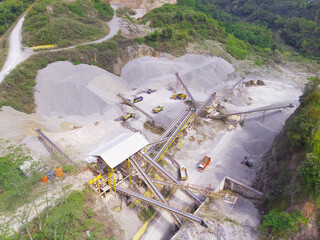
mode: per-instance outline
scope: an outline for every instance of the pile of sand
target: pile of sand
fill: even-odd
[[[37,105],[36,113],[40,115],[50,116],[59,115],[71,115],[86,116],[99,113],[101,115],[111,108],[111,105],[115,103],[116,99],[116,93],[126,91],[125,82],[120,78],[98,67],[81,64],[76,66],[69,62],[56,62],[39,71],[36,80],[37,83],[35,87],[35,101]]]
[[[216,85],[220,83],[228,78],[228,74],[232,73],[234,69],[231,64],[230,64],[222,58],[188,54],[173,60],[166,58],[142,57],[131,61],[122,68],[121,77],[126,81],[129,88],[157,88],[170,87],[175,88],[177,80],[174,74],[178,72],[180,76],[189,89],[198,92],[202,92],[206,90],[214,89]]]

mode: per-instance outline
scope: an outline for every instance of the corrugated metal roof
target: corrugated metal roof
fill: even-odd
[[[109,167],[114,168],[134,154],[150,143],[139,133],[124,133],[100,147],[87,154],[87,155],[92,156],[98,156],[102,158],[109,166]]]

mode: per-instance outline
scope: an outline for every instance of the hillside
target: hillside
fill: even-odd
[[[28,11],[25,20],[23,28],[23,43],[27,45],[28,47],[40,45],[56,45],[59,47],[64,47],[73,45],[84,42],[95,40],[103,37],[108,34],[109,30],[106,22],[112,19],[113,15],[113,10],[108,3],[98,0],[94,1],[88,0],[80,0],[69,2],[51,0],[46,1],[38,1],[34,3]]]
[[[237,37],[245,41],[254,42],[263,40],[263,35],[258,33],[262,31],[266,33],[267,29],[273,30],[277,37],[273,41],[272,49],[278,48],[283,49],[279,43],[283,42],[293,47],[303,54],[319,58],[320,52],[319,36],[320,22],[320,1],[314,1],[299,0],[289,1],[290,0],[282,1],[250,1],[235,1],[229,0],[225,1],[215,0],[201,0],[197,1],[187,1],[189,5],[206,13],[221,22],[228,32],[232,33]],[[261,39],[256,39],[252,38],[252,34],[257,36]]]
[[[306,87],[305,92],[300,98],[301,105],[296,111],[287,121],[282,131],[275,140],[270,150],[266,155],[259,174],[258,183],[259,189],[263,190],[267,196],[262,208],[263,212],[269,212],[264,216],[264,220],[261,226],[264,238],[268,239],[268,237],[299,239],[318,239],[320,230],[319,220],[320,216],[319,207],[319,172],[320,168],[319,153],[319,123],[320,119],[319,108],[320,99],[319,88],[319,78],[312,78]],[[280,220],[276,222],[272,221],[277,218]],[[299,227],[307,225],[309,227]]]

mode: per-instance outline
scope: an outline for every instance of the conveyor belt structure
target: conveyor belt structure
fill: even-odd
[[[198,223],[203,226],[207,228],[208,226],[204,221],[203,219],[194,215],[180,210],[163,203],[157,201],[153,199],[149,198],[137,193],[121,188],[118,187],[117,190],[119,192],[139,199],[147,203],[161,208],[172,213],[179,215],[187,219]]]
[[[55,149],[65,158],[71,163],[75,166],[77,167],[77,166],[65,153],[50,140],[39,128],[36,128],[35,131],[48,143]]]

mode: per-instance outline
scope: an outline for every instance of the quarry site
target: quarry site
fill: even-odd
[[[249,62],[232,59],[230,63],[221,57],[192,52],[176,58],[166,53],[158,57],[144,56],[131,60],[122,67],[119,76],[95,66],[81,64],[77,65],[64,61],[52,63],[37,73],[34,94],[36,105],[36,113],[26,114],[4,106],[0,112],[0,137],[16,144],[25,144],[34,160],[45,165],[49,170],[60,164],[74,164],[80,172],[46,182],[52,201],[58,198],[64,185],[71,185],[70,191],[90,185],[98,197],[93,202],[94,209],[107,215],[116,239],[258,239],[261,217],[256,205],[265,196],[254,188],[255,179],[263,156],[270,148],[275,137],[281,130],[285,122],[298,106],[308,74],[289,66],[266,69],[250,66]],[[153,217],[144,222],[138,216],[142,208],[147,208],[152,205],[155,210]],[[46,207],[43,195],[37,201],[37,211],[32,210],[28,220],[32,220]],[[10,216],[3,216],[0,221],[9,223],[16,232],[22,224]],[[202,168],[198,166],[205,155],[212,160]],[[24,208],[33,208],[31,204],[20,208],[14,214],[22,214]],[[120,29],[125,24],[113,21],[114,26]],[[55,146],[67,156],[59,154]],[[181,171],[187,171],[183,180]]]

